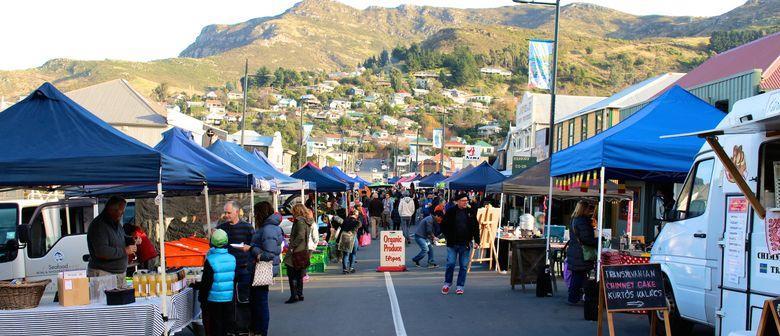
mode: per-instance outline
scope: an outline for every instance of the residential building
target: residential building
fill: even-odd
[[[205,106],[205,102],[201,101],[185,101],[187,108],[196,107],[203,107]]]
[[[330,102],[329,107],[331,109],[342,110],[346,110],[351,108],[353,104],[349,101],[343,100],[335,100],[335,99]]]
[[[351,87],[347,92],[348,95],[353,96],[365,96],[365,90],[362,89],[357,87]]]
[[[279,169],[282,170],[289,169],[289,158],[285,158],[290,155],[285,153],[283,146],[283,140],[280,132],[276,132],[271,136],[260,135],[260,134],[253,130],[244,130],[244,149],[251,152],[256,149],[264,153],[269,160]],[[229,135],[228,140],[237,143],[241,143],[241,130]]]
[[[325,138],[326,146],[329,147],[334,147],[338,146],[342,144],[343,138],[341,135],[337,134],[327,134],[323,137]]]
[[[426,95],[430,93],[430,91],[426,89],[414,88],[413,91],[413,96],[416,97],[421,97]]]
[[[363,113],[354,111],[349,111],[346,116],[350,119],[354,121],[360,120],[364,118],[365,117]]]
[[[498,134],[500,133],[502,129],[499,125],[495,124],[489,124],[482,126],[478,127],[478,134],[481,136],[489,136],[493,135]]]
[[[382,115],[380,121],[383,124],[394,126],[398,126],[399,122],[398,119],[395,118],[387,115]]]
[[[511,71],[495,67],[484,67],[480,69],[481,74],[506,76],[507,77],[512,75]]]
[[[241,92],[228,92],[227,95],[227,99],[230,100],[243,100],[244,98],[244,94]]]
[[[526,92],[516,107],[515,126],[510,127],[508,135],[510,139],[505,162],[511,163],[515,157],[536,157],[537,162],[547,158],[546,141],[544,137],[538,138],[537,133],[541,131],[545,134],[549,126],[550,98],[549,94]],[[555,119],[564,118],[588,106],[604,99],[606,97],[573,96],[566,95],[556,95],[556,106]]]
[[[467,145],[463,143],[458,141],[451,140],[446,142],[445,142],[444,146],[445,150],[449,151],[452,155],[457,156],[462,156],[464,150],[466,146]]]
[[[385,130],[381,129],[383,130],[378,130],[373,132],[371,136],[375,139],[384,139],[389,137],[389,133]]]
[[[607,98],[585,107],[574,113],[565,117],[556,118],[556,132],[560,132],[560,142],[556,142],[556,151],[566,148],[589,138],[620,122],[621,109],[646,101],[685,75],[681,73],[667,73],[650,78],[630,86]]]
[[[461,105],[466,103],[468,99],[469,95],[465,92],[455,89],[443,89],[441,92],[442,95],[451,99],[456,103]]]
[[[315,95],[311,94],[306,94],[300,97],[302,107],[311,108],[317,108],[321,106],[322,106],[322,104],[318,98]]]
[[[283,109],[292,108],[297,108],[298,104],[296,100],[289,98],[282,98],[277,100],[277,102],[276,106],[278,106]]]
[[[488,95],[477,95],[469,98],[469,101],[472,101],[479,102],[485,105],[485,106],[490,105],[493,99],[493,97]]]
[[[399,127],[408,128],[416,128],[418,125],[418,123],[408,118],[404,117],[403,117],[399,119],[398,120],[398,125]]]
[[[215,91],[209,91],[202,97],[205,99],[215,99],[219,97]]]
[[[484,141],[480,140],[476,141],[473,146],[481,148],[481,152],[482,156],[491,156],[495,154],[495,150],[494,146]]]
[[[65,94],[74,101],[88,110],[99,118],[126,134],[150,146],[155,146],[162,138],[161,133],[169,128],[166,116],[166,111],[163,106],[149,101],[139,93],[124,79],[116,79],[69,92]]]

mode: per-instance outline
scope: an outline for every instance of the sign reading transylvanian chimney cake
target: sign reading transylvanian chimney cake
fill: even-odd
[[[380,236],[381,240],[380,251],[380,265],[376,270],[380,272],[393,271],[406,271],[405,260],[405,238],[402,231],[382,231]]]

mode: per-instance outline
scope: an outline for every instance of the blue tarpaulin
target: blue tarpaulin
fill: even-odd
[[[400,177],[398,176],[393,176],[395,177],[388,178],[387,183],[392,184],[396,184],[400,179]]]
[[[433,188],[435,187],[437,183],[444,181],[447,178],[439,172],[435,172],[426,176],[419,180],[418,184],[418,187],[423,188]]]
[[[350,185],[337,179],[329,174],[324,172],[320,168],[309,162],[296,172],[291,175],[292,177],[316,183],[318,193],[319,192],[337,192],[350,190]]]
[[[482,162],[481,164],[460,174],[460,175],[453,179],[449,179],[446,183],[448,189],[457,190],[465,190],[484,191],[487,185],[503,181],[506,177],[486,162]]]
[[[300,190],[302,187],[308,189],[313,187],[298,179],[295,179],[277,171],[274,167],[268,165],[255,155],[244,150],[240,145],[219,139],[207,149],[212,153],[239,168],[254,175],[257,178],[261,178],[272,182],[273,187],[282,190],[290,191],[291,190]]]
[[[303,184],[305,189],[316,189],[313,183],[308,182],[298,179],[293,178],[281,171],[268,159],[264,153],[255,149],[252,154],[260,160],[254,163],[267,175],[263,175],[264,178],[269,179],[274,179],[281,190],[292,190],[301,189],[301,185]],[[234,144],[236,148],[240,149],[240,145]]]
[[[119,131],[71,100],[49,83],[45,83],[25,99],[0,113],[0,131],[1,137],[0,157],[0,186],[60,186],[136,184],[155,184],[161,181],[164,185],[179,184],[203,184],[205,180],[204,173],[196,168],[163,154]]]
[[[341,181],[349,184],[351,188],[355,189],[364,187],[369,184],[363,181],[357,177],[351,177],[335,166],[331,167],[326,166],[322,168],[322,171],[327,173],[332,176]]]
[[[726,114],[678,86],[675,86],[635,113],[618,124],[591,138],[556,153],[552,157],[551,176],[559,176],[590,171],[604,167],[607,179],[621,179],[655,181],[679,181],[684,179],[697,153],[703,145],[704,140],[694,137],[687,137],[660,139],[661,135],[686,133],[715,127]]]

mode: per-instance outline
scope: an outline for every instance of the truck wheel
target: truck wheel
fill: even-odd
[[[686,320],[682,318],[677,307],[676,302],[671,284],[667,277],[664,275],[665,291],[669,304],[670,312],[670,319],[671,335],[690,335],[694,325],[693,322]],[[655,334],[659,336],[665,335],[665,329],[663,320],[664,318],[663,313],[659,312],[654,312],[658,318],[659,322],[656,327]]]

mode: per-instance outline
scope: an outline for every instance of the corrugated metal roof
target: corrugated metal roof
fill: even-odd
[[[148,101],[141,94],[134,90],[125,79],[116,79],[68,92],[67,96],[106,122],[113,125],[137,125],[157,127],[167,127],[164,108]]]
[[[780,81],[777,74],[780,55],[780,32],[778,32],[716,55],[712,57],[680,79],[676,84],[688,89],[737,74],[755,69],[761,69],[763,73],[762,87],[769,81],[773,82]]]
[[[616,108],[618,109],[634,105],[645,101],[653,97],[659,92],[678,80],[686,74],[683,73],[667,73],[646,79],[630,86],[607,98],[586,107],[564,118],[561,118],[560,121],[568,120],[587,113],[607,108]]]
[[[556,123],[582,108],[600,101],[607,97],[591,96],[583,96],[561,95],[556,94],[555,122]],[[535,122],[545,123],[549,123],[549,115],[551,99],[549,94],[527,92],[523,99],[530,98],[528,99],[533,99],[532,114],[541,113],[542,119]],[[522,103],[518,105],[518,109]]]

